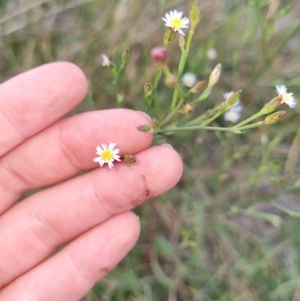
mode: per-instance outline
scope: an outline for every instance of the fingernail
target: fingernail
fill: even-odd
[[[172,149],[173,149],[173,146],[169,144],[165,143],[163,144],[162,145],[162,146],[166,146]]]
[[[142,113],[144,115],[148,118],[151,123],[152,121],[152,120],[150,116],[144,112],[142,111],[136,111]]]

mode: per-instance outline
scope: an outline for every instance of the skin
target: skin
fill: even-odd
[[[177,183],[182,173],[182,162],[178,154],[168,145],[150,147],[153,136],[137,131],[136,127],[142,124],[150,124],[148,117],[141,112],[123,109],[117,109],[89,112],[62,119],[61,118],[80,103],[87,93],[87,81],[81,70],[73,64],[61,62],[42,66],[17,76],[0,85],[0,285],[0,301],[14,300],[23,301],[75,301],[81,298],[102,278],[121,261],[137,241],[140,229],[139,218],[129,210],[146,201],[167,191]],[[134,154],[137,161],[129,167],[123,162],[117,162],[111,171],[106,165],[101,168],[94,161],[96,144],[115,142],[121,151],[119,155]],[[34,194],[27,193],[38,188],[46,188]],[[23,194],[28,196],[21,202],[17,202]],[[89,170],[89,172],[73,177],[78,173]],[[67,245],[57,252],[58,247]]]

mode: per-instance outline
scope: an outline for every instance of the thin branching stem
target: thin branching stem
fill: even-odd
[[[260,126],[264,123],[263,122],[259,122],[238,128],[232,127],[223,127],[207,126],[203,125],[187,127],[178,127],[162,129],[157,133],[160,134],[168,132],[173,132],[186,131],[202,130],[206,130],[221,131],[230,132],[238,134],[242,133],[242,131],[249,129],[255,128]]]

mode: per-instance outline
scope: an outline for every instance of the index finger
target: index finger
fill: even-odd
[[[1,197],[0,206],[0,215],[5,211],[24,193],[29,190],[53,184],[66,179],[80,172],[94,168],[99,165],[92,160],[95,156],[95,149],[97,144],[113,142],[116,143],[122,157],[125,153],[134,154],[148,148],[152,140],[152,135],[140,132],[135,128],[141,124],[149,124],[149,120],[143,113],[125,109],[111,109],[108,110],[88,112],[70,117],[57,122],[43,131],[32,137],[1,158],[0,163],[0,193]]]
[[[81,102],[86,94],[87,88],[87,82],[85,77],[81,70],[76,66],[70,63],[64,62],[58,62],[45,65],[31,70],[15,77],[0,85],[0,157],[28,138],[39,132],[53,123]]]

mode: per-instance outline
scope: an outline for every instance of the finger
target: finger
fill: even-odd
[[[150,122],[145,113],[122,109],[115,109],[113,110],[95,111],[74,116],[56,123],[44,131],[29,139],[18,147],[2,158],[0,162],[0,194],[2,198],[0,205],[0,214],[9,208],[23,193],[32,189],[52,184],[66,179],[81,171],[97,167],[97,163],[93,162],[95,155],[96,146],[102,143],[116,142],[122,156],[125,153],[133,154],[147,148],[151,143],[152,139],[152,135],[140,132],[136,127],[142,124],[149,124]]]
[[[81,102],[86,94],[87,88],[87,82],[81,70],[73,64],[65,62],[47,64],[19,75],[0,85],[0,156],[1,156],[28,138],[42,130],[64,115]]]
[[[116,164],[113,169],[99,168],[89,173],[73,179],[33,195],[26,200],[18,204],[5,213],[0,220],[0,245],[5,247],[0,254],[0,286],[8,283],[46,258],[59,246],[73,239],[82,233],[102,222],[114,215],[127,211],[147,200],[168,190],[176,184],[182,174],[182,162],[178,154],[172,148],[165,146],[155,146],[136,155],[137,162],[128,167],[123,162]]]
[[[92,287],[95,283],[106,275],[112,268],[116,266],[134,245],[138,239],[140,226],[138,218],[132,212],[128,212],[113,217],[100,225],[90,230],[79,237],[54,256],[19,278],[3,289],[0,293],[0,301],[14,300],[23,301],[39,300],[48,301],[76,301],[83,297]]]

